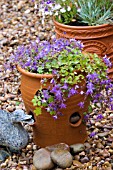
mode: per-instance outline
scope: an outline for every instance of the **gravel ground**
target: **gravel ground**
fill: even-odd
[[[7,75],[4,71],[3,64],[5,60],[7,60],[10,55],[18,45],[23,44],[27,44],[31,40],[36,40],[37,35],[41,40],[45,39],[49,40],[54,37],[54,29],[53,24],[51,20],[47,20],[47,25],[43,27],[41,24],[41,18],[35,13],[33,4],[32,4],[31,0],[0,0],[0,109],[4,109],[10,112],[14,111],[14,110],[19,108],[21,109],[25,109],[21,96],[19,87],[20,85],[20,75],[18,72],[12,73],[9,71],[7,71]],[[91,115],[91,121],[87,125],[87,130],[89,135],[93,130],[97,133],[95,136],[91,138],[89,136],[85,144],[85,150],[76,155],[75,154],[75,158],[82,166],[81,170],[112,170],[113,168],[113,112],[109,111],[108,109],[104,110],[99,110],[95,109],[95,111]],[[22,150],[21,154],[14,154],[8,159],[0,165],[0,170],[35,170],[32,162],[33,154],[39,147],[34,144],[32,140],[32,129],[27,125],[24,127],[28,130],[30,137],[30,141],[26,148]],[[104,117],[102,121],[95,123],[95,116],[98,112],[103,113]],[[78,163],[78,169],[77,166],[74,166],[70,169],[76,169],[80,170]]]

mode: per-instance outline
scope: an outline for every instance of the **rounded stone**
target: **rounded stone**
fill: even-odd
[[[64,143],[57,143],[59,144],[50,145],[52,146],[48,146],[45,148],[51,152],[55,150],[56,149],[61,149],[70,151],[70,149],[69,145],[68,145]]]
[[[48,170],[54,167],[54,165],[52,161],[50,156],[50,152],[47,150],[43,148],[42,148],[37,151],[35,153],[33,157],[33,162],[34,166],[38,169],[36,170]]]
[[[70,151],[75,154],[80,152],[84,150],[85,150],[85,146],[82,144],[74,144],[70,146]]]
[[[69,151],[60,149],[57,149],[51,152],[51,157],[52,161],[56,164],[61,168],[67,168],[71,166],[72,164],[73,158]]]
[[[82,158],[81,159],[81,163],[85,163],[89,162],[89,158],[86,156]]]

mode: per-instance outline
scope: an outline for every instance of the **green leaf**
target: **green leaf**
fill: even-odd
[[[42,108],[38,107],[34,110],[34,113],[37,115],[35,116],[41,115],[41,109]]]
[[[51,115],[55,115],[55,111],[51,111],[50,114]]]
[[[41,101],[38,101],[37,105],[38,103],[38,106],[41,106]]]
[[[33,96],[35,97],[32,99],[33,106],[37,106],[38,99],[37,96]]]
[[[87,115],[87,112],[83,112],[83,115]]]
[[[39,74],[42,74],[43,72],[43,68],[42,67],[38,67],[38,70],[37,70]]]
[[[16,106],[19,106],[21,102],[17,101],[16,102]]]
[[[54,101],[54,97],[52,96],[48,99],[49,103],[50,103]]]
[[[90,106],[88,106],[88,112],[91,113],[92,111],[92,107]]]
[[[46,107],[47,105],[47,103],[42,103],[42,106]]]

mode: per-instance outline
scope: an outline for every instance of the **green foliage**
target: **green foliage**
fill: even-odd
[[[104,0],[106,1],[100,0],[78,0],[79,9],[80,9],[78,13],[78,17],[80,21],[91,26],[92,25],[96,25],[107,24],[113,22],[113,4],[109,1],[111,0]]]
[[[36,110],[35,108],[34,113],[37,115],[35,116],[39,116],[41,113],[41,108],[40,107],[36,107]]]
[[[58,15],[59,14],[60,15],[56,16],[56,17],[59,22],[66,24],[72,21],[75,16],[76,16],[77,12],[77,8],[75,8],[75,2],[72,0],[64,0],[66,1],[60,0],[56,0],[56,3],[61,5],[61,7],[65,9],[65,13],[64,11],[63,13],[59,11]]]

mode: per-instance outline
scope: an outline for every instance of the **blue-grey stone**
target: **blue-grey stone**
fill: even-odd
[[[18,151],[25,147],[27,145],[29,138],[28,132],[25,130],[22,124],[22,122],[25,123],[29,123],[29,124],[34,122],[31,115],[29,115],[25,114],[23,110],[16,110],[12,113],[6,112],[8,111],[0,110],[0,145],[8,147],[12,151]]]
[[[1,149],[0,152],[0,163],[4,161],[10,156],[11,156],[9,153],[4,150]]]

